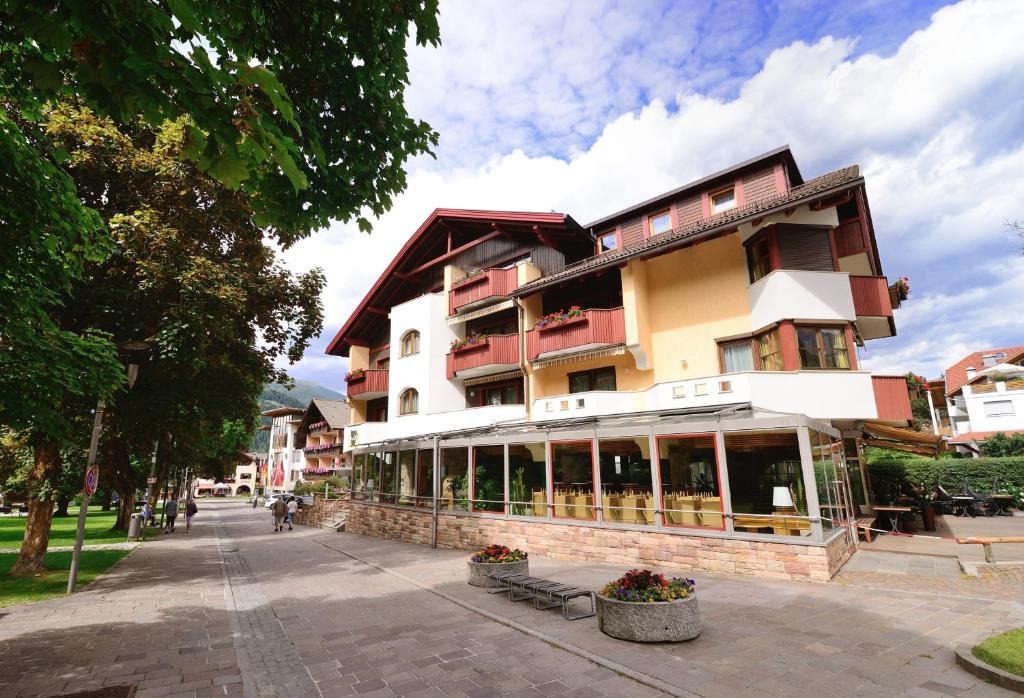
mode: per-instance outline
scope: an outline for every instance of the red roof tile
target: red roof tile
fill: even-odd
[[[987,355],[1000,352],[1005,352],[1007,357],[1024,352],[1024,345],[1011,347],[987,349],[974,352],[947,369],[945,376],[947,396],[958,392],[962,386],[968,382],[967,368],[972,367],[979,371],[986,367],[982,364],[982,358]]]
[[[1002,431],[978,431],[966,432],[956,437],[950,439],[950,443],[959,444],[968,443],[972,441],[981,442],[998,433],[1002,433],[1007,435],[1024,434],[1024,430],[1004,430]]]

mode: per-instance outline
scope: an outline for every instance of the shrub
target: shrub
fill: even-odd
[[[497,563],[522,561],[527,559],[528,555],[527,553],[518,549],[511,549],[506,546],[498,544],[492,544],[474,553],[471,557],[471,561],[478,563]]]
[[[1024,433],[1013,434],[1009,436],[1001,432],[990,437],[979,446],[983,456],[990,457],[1024,457]]]
[[[604,586],[600,592],[603,596],[619,601],[646,603],[670,601],[687,598],[695,592],[695,583],[693,579],[679,578],[666,579],[663,575],[654,573],[649,570],[634,569],[629,571],[622,577]]]
[[[295,483],[293,494],[300,496],[313,494],[322,488],[316,487],[316,483],[305,481]]]
[[[925,490],[930,490],[939,484],[952,493],[961,491],[966,480],[975,490],[986,491],[991,488],[994,478],[999,478],[1000,487],[1024,486],[1024,457],[976,458],[946,458],[934,459],[914,457],[908,458],[879,458],[873,455],[869,457],[869,472],[873,480],[876,498],[882,499],[899,492],[910,493],[912,486],[924,486]]]

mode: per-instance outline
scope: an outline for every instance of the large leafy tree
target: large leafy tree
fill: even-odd
[[[67,151],[50,143],[45,132],[45,109],[59,99],[85,106],[130,131],[142,123],[152,128],[173,120],[181,129],[177,156],[229,190],[244,195],[252,222],[285,246],[332,220],[355,220],[368,231],[368,216],[382,213],[405,186],[404,166],[410,157],[428,152],[437,139],[427,124],[410,117],[403,101],[408,72],[406,46],[411,30],[418,44],[438,43],[437,0],[371,0],[356,3],[326,0],[287,4],[269,0],[198,3],[191,0],[0,0],[0,281],[0,424],[29,429],[41,448],[32,481],[48,477],[69,428],[64,411],[68,402],[110,393],[123,382],[113,343],[93,326],[60,312],[69,286],[112,250],[94,195],[79,198],[66,171]],[[44,523],[41,509],[30,514],[30,531],[42,531]],[[168,345],[187,338],[194,326],[179,333]]]
[[[186,157],[190,122],[183,118],[154,129],[140,120],[124,130],[87,109],[61,106],[46,113],[46,138],[67,154],[65,165],[84,204],[98,212],[113,234],[112,251],[103,262],[87,265],[55,314],[56,322],[72,331],[93,327],[108,334],[115,343],[146,338],[155,344],[154,356],[142,367],[134,388],[116,393],[109,407],[103,445],[103,470],[121,494],[123,524],[132,504],[136,488],[144,482],[153,448],[158,444],[158,479],[171,467],[188,463],[214,473],[233,462],[235,440],[224,424],[240,420],[249,425],[255,424],[258,396],[265,382],[286,379],[275,363],[280,356],[295,362],[322,327],[322,309],[319,297],[325,281],[319,269],[295,276],[279,264],[247,192],[226,187]],[[25,570],[41,565],[46,546],[29,545],[26,538],[18,568]]]

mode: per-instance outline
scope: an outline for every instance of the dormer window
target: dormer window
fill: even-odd
[[[612,230],[603,234],[598,237],[598,254],[602,254],[608,252],[613,251],[619,248],[618,234],[616,230]]]
[[[732,209],[736,207],[735,190],[731,186],[730,188],[720,191],[711,195],[710,200],[712,214],[718,214]]]
[[[650,235],[653,236],[670,231],[672,228],[670,212],[668,210],[649,216],[648,220]]]

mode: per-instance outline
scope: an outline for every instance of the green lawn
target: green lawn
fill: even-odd
[[[38,575],[26,577],[11,577],[7,573],[17,558],[17,554],[11,553],[0,554],[0,607],[58,597],[66,594],[68,575],[72,553],[68,552],[46,554],[46,566],[52,570]],[[82,553],[78,578],[78,589],[93,580],[130,552],[129,550],[88,551]]]
[[[86,521],[85,544],[120,543],[128,541],[124,531],[110,531],[116,520],[117,512],[115,508],[105,513],[98,507],[91,507]],[[67,517],[53,517],[49,546],[73,546],[78,518],[78,507],[71,506]],[[0,517],[0,548],[15,548],[20,546],[23,539],[26,517]]]
[[[987,663],[1004,670],[1024,677],[1024,627],[989,638],[973,649],[973,654],[978,658]]]

